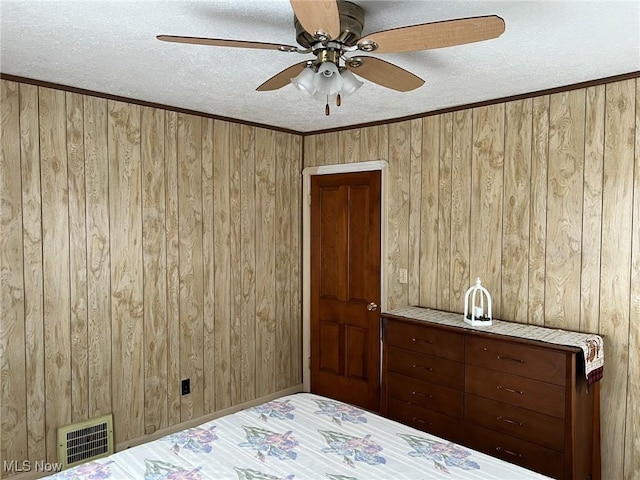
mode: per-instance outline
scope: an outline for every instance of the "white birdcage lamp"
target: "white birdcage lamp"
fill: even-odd
[[[465,295],[464,321],[473,326],[488,326],[492,324],[492,311],[491,296],[487,290],[481,284],[480,278],[477,278],[475,285],[468,289]]]

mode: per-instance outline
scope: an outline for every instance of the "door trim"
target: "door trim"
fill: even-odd
[[[381,227],[380,238],[381,244],[380,255],[380,312],[384,311],[386,307],[387,292],[386,283],[387,228],[387,200],[388,162],[383,160],[354,163],[329,165],[304,168],[302,174],[303,201],[302,212],[302,251],[303,255],[302,264],[302,279],[303,283],[302,300],[302,359],[303,391],[310,392],[310,285],[311,241],[310,237],[311,219],[311,176],[341,173],[351,173],[380,170],[381,174]]]

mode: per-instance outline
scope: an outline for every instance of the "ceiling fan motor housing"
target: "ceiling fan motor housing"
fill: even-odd
[[[359,6],[353,3],[343,0],[338,0],[337,4],[340,18],[341,33],[339,38],[331,40],[340,42],[346,46],[353,47],[361,36],[364,24],[364,10]],[[319,40],[305,30],[294,15],[294,23],[296,30],[296,40],[298,44],[305,48],[311,48]]]

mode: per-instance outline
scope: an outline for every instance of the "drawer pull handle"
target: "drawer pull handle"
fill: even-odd
[[[496,420],[505,422],[511,424],[516,425],[522,427],[523,425],[523,423],[522,422],[518,422],[507,418],[501,417],[503,416],[500,416],[496,417]]]
[[[431,340],[418,338],[413,337],[412,340],[412,342],[418,343],[433,344],[433,343]]]
[[[412,364],[412,368],[415,368],[430,371],[430,372],[433,371],[433,368],[418,364]]]
[[[413,418],[412,416],[412,421],[413,421],[431,426],[433,425],[433,422],[428,422],[415,416]]]
[[[412,390],[412,395],[417,396],[419,396],[431,399],[434,397],[430,394],[426,394],[421,392],[413,391]]]
[[[506,449],[504,449],[500,446],[498,446],[497,448],[496,446],[496,451],[501,451],[510,455],[515,456],[519,458],[522,458],[523,455],[519,453],[514,452]]]
[[[524,395],[522,394],[525,392],[517,390],[502,386],[503,385],[498,385],[496,388],[499,390],[504,390],[512,393],[516,393],[520,395]]]
[[[523,360],[511,357],[500,355],[498,355],[497,358],[501,360],[507,360],[515,362],[522,364],[523,364],[526,362]]]

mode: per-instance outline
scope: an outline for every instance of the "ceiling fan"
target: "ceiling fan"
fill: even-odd
[[[259,92],[279,89],[291,83],[317,99],[326,102],[325,115],[330,113],[329,102],[335,102],[339,107],[342,99],[356,91],[363,83],[356,77],[361,77],[379,85],[401,92],[411,91],[423,85],[425,80],[402,68],[379,58],[359,54],[359,52],[372,53],[397,53],[433,49],[471,43],[499,37],[506,30],[503,19],[495,15],[464,18],[413,25],[376,32],[362,37],[364,22],[364,10],[359,6],[346,0],[290,0],[294,13],[297,46],[240,40],[164,35],[157,35],[158,40],[170,42],[226,47],[264,49],[290,53],[313,54],[315,58],[295,64],[278,73],[256,88]]]

